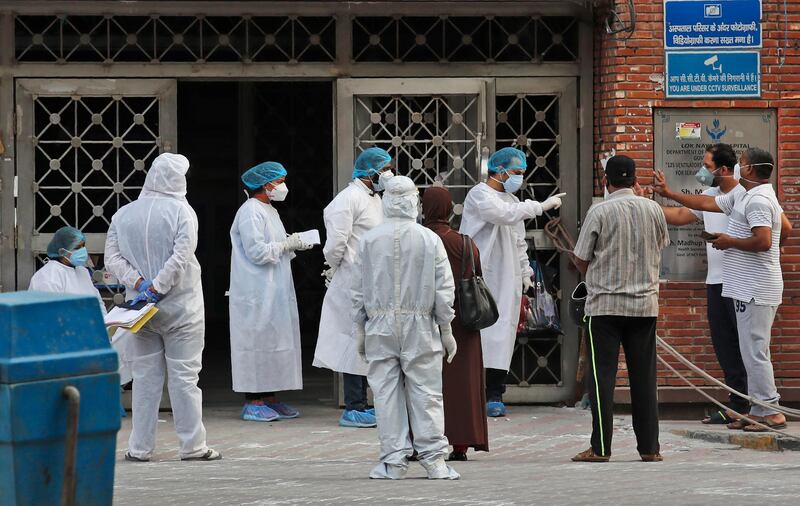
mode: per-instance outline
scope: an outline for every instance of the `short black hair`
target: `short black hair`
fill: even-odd
[[[768,179],[771,177],[774,166],[774,159],[770,153],[760,148],[752,147],[747,149],[744,153],[750,166],[751,164],[757,175],[760,179]]]
[[[711,153],[713,161],[717,169],[725,167],[732,171],[737,163],[737,160],[735,152],[731,145],[723,143],[709,145],[706,149],[707,152]]]
[[[605,169],[605,174],[609,184],[618,188],[629,188],[634,185],[636,178],[636,169],[634,160],[624,155],[615,155],[608,160]]]

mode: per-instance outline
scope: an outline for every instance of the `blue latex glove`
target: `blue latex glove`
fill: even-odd
[[[142,291],[133,299],[133,303],[137,303],[141,301],[145,301],[149,303],[156,303],[160,301],[163,297],[163,295],[155,293],[149,289]]]
[[[154,281],[150,280],[144,279],[146,280],[143,280],[138,289],[139,292],[143,292],[147,291],[152,285]]]

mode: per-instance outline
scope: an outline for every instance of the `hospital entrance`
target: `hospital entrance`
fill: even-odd
[[[231,391],[228,297],[231,247],[229,231],[238,208],[246,199],[240,176],[247,168],[267,160],[281,162],[288,171],[287,184],[290,190],[286,200],[275,204],[288,232],[318,229],[324,234],[322,211],[332,197],[335,168],[333,161],[333,89],[331,81],[177,81],[177,151],[187,156],[192,164],[188,179],[188,200],[197,213],[200,226],[197,256],[201,266],[206,315],[206,339],[200,383],[207,404],[239,402],[239,395]],[[333,382],[331,372],[311,367],[325,287],[321,275],[324,260],[320,246],[310,251],[300,252],[292,264],[302,334],[304,391],[283,393],[281,398],[314,401],[324,398],[333,403]]]

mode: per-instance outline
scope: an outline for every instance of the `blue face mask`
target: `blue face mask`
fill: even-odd
[[[696,180],[702,185],[707,186],[712,186],[714,182],[715,176],[704,164],[697,172],[695,175]]]
[[[522,186],[524,182],[524,176],[520,174],[514,174],[510,175],[508,179],[502,183],[506,192],[509,193],[514,193],[518,191]]]
[[[71,264],[75,267],[81,266],[85,266],[88,262],[89,258],[88,251],[86,247],[82,247],[72,252],[71,253],[68,259]]]

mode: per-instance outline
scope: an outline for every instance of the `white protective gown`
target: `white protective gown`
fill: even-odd
[[[432,231],[416,223],[417,203],[407,201],[400,205],[388,194],[390,188],[405,179],[415,193],[414,183],[401,175],[390,179],[383,203],[386,222],[366,234],[362,239],[352,278],[352,317],[355,322],[365,322],[365,351],[369,363],[368,380],[373,393],[379,433],[381,463],[371,476],[383,478],[384,464],[403,471],[407,466],[407,460],[416,449],[421,462],[426,468],[447,455],[448,441],[444,433],[444,418],[442,388],[443,347],[438,326],[450,323],[454,317],[454,281],[446,251],[440,238]],[[409,433],[409,423],[413,437],[413,448]]]
[[[328,264],[337,269],[325,295],[321,313],[319,332],[313,364],[316,367],[326,368],[338,372],[366,376],[368,365],[358,354],[352,328],[350,290],[351,273],[360,242],[365,233],[384,222],[380,196],[372,192],[362,181],[355,179],[333,199],[324,211],[327,238],[323,251]]]
[[[51,259],[31,277],[28,290],[34,291],[71,294],[92,296],[97,298],[103,315],[107,314],[106,309],[99,292],[93,284],[88,268],[82,266],[74,267],[66,265],[57,260]]]
[[[499,319],[494,325],[481,331],[484,364],[485,368],[508,370],[513,354],[520,311],[522,291],[522,278],[533,274],[527,254],[524,220],[543,214],[540,203],[529,200],[522,202],[513,194],[496,191],[485,183],[480,183],[470,190],[465,200],[460,232],[472,237],[480,252],[481,265],[484,279],[497,304]]]
[[[51,259],[32,276],[28,290],[35,291],[97,296],[102,314],[106,314],[105,304],[99,292],[93,284],[89,270],[84,266],[74,267],[66,265],[56,260]],[[122,329],[118,329],[112,342],[112,346],[118,354],[120,367],[119,371],[121,384],[126,384],[132,379],[127,345],[130,341],[129,334]]]
[[[159,406],[166,375],[176,432],[180,441],[180,454],[182,458],[199,456],[207,452],[205,427],[202,422],[202,393],[197,384],[202,365],[205,325],[200,266],[195,256],[198,237],[198,221],[195,213],[186,200],[186,173],[189,167],[188,159],[180,155],[165,153],[156,158],[147,174],[143,189],[137,200],[123,207],[114,215],[108,232],[105,251],[105,266],[127,289],[127,298],[132,300],[138,293],[134,287],[139,277],[153,280],[154,289],[165,297],[156,305],[159,311],[133,338],[129,348],[133,361],[133,424],[128,450],[133,457],[148,459],[154,450]]]
[[[298,309],[290,261],[296,255],[292,252],[283,253],[282,243],[286,238],[286,232],[276,208],[251,197],[239,208],[230,231],[232,249],[229,297],[231,351],[233,391],[255,393],[302,389],[301,344]]]

